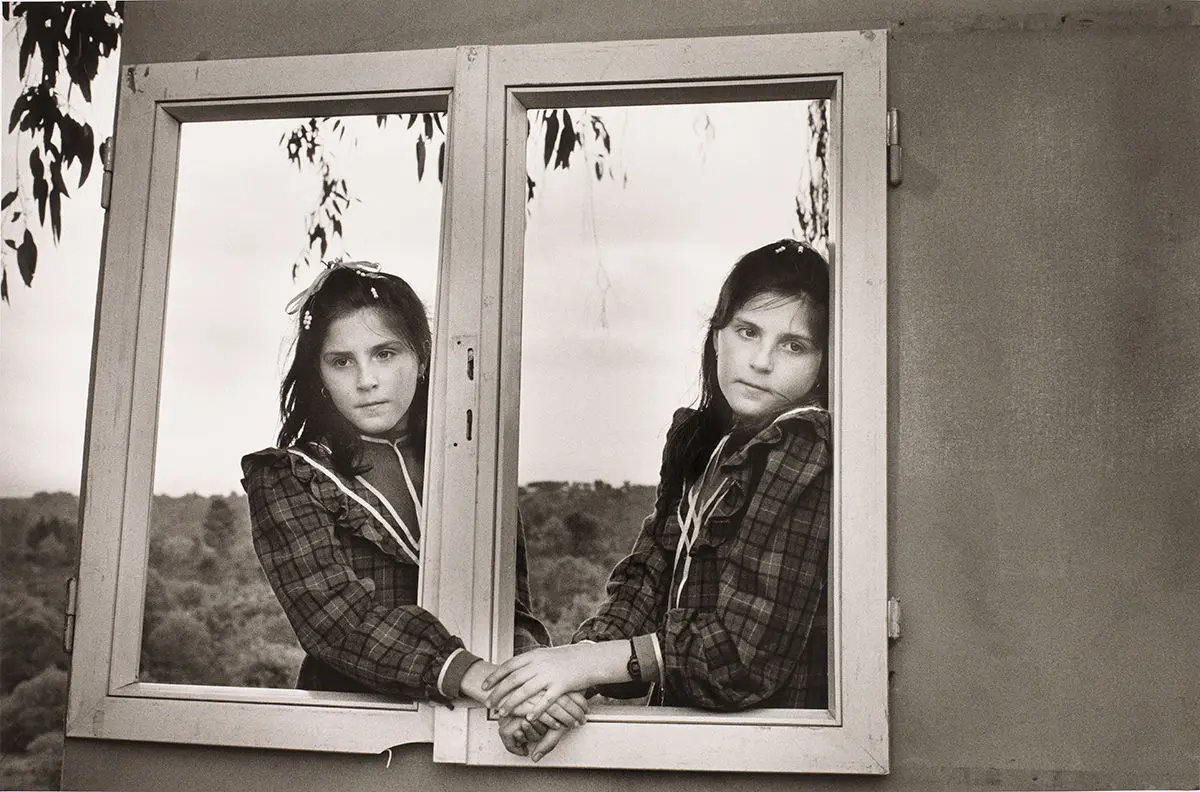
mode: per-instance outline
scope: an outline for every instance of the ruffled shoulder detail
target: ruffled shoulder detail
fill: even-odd
[[[734,467],[743,464],[756,446],[771,446],[780,444],[790,437],[800,437],[832,448],[831,416],[828,410],[816,405],[804,405],[787,412],[762,429],[724,463],[722,467]]]
[[[365,539],[385,554],[403,563],[417,563],[419,550],[386,517],[386,507],[356,481],[341,476],[333,470],[328,450],[319,445],[307,444],[286,449],[270,448],[243,456],[244,488],[257,476],[266,477],[265,485],[270,486],[271,478],[292,476],[313,502],[331,515],[338,530]]]

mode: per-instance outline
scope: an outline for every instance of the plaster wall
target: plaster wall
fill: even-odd
[[[318,0],[128,4],[122,58],[125,63],[511,43],[717,35],[889,27],[889,103],[902,113],[905,181],[889,193],[889,589],[903,603],[903,638],[891,649],[891,775],[883,778],[775,776],[477,769],[433,764],[429,745],[399,748],[387,769],[382,758],[67,740],[63,788],[328,790],[332,788],[450,790],[756,790],[1079,789],[1200,786],[1200,574],[1200,77],[1200,6],[980,1],[964,8],[948,0],[917,2],[623,2],[357,2],[336,7]]]

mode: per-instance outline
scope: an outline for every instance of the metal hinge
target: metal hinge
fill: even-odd
[[[101,207],[106,210],[109,208],[111,196],[114,155],[114,138],[110,135],[101,144],[99,148],[103,169],[100,202]]]
[[[888,184],[893,187],[901,185],[902,180],[902,150],[899,140],[899,121],[897,108],[890,108],[887,114],[887,154]]]
[[[890,597],[887,602],[887,635],[888,639],[893,640],[899,639],[900,635],[900,605],[898,597]]]
[[[69,577],[67,581],[66,601],[64,611],[64,623],[63,646],[65,652],[71,653],[73,649],[78,589],[76,577]]]

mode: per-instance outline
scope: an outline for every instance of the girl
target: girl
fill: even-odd
[[[386,693],[413,699],[449,702],[461,694],[482,701],[481,682],[493,666],[472,654],[432,614],[417,605],[418,563],[431,334],[424,306],[406,282],[366,262],[333,262],[287,308],[299,321],[293,359],[280,389],[281,428],[276,447],[245,456],[241,462],[251,515],[254,546],[267,577],[306,653],[296,685],[303,689]],[[518,652],[550,643],[544,626],[530,615],[523,548],[519,548],[514,649]],[[556,702],[542,723],[567,726],[583,722],[587,701],[577,694]]]
[[[831,431],[826,399],[829,296],[827,261],[812,248],[792,240],[781,240],[748,253],[737,262],[722,286],[702,352],[700,408],[677,410],[667,437],[654,511],[645,521],[631,553],[612,571],[606,601],[576,632],[572,646],[536,650],[508,660],[485,680],[489,704],[504,713],[527,701],[537,702],[532,717],[563,692],[597,687],[611,695],[654,688],[652,703],[732,711],[753,707],[824,708],[826,704],[825,584],[831,486]]]

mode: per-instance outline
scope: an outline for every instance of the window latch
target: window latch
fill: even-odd
[[[66,596],[64,608],[64,619],[63,648],[69,655],[73,649],[76,615],[78,587],[77,580],[73,575],[66,580]]]
[[[887,114],[887,156],[888,184],[893,187],[899,186],[902,182],[902,148],[899,141],[899,121],[897,108],[890,108]]]
[[[111,198],[114,157],[114,138],[110,136],[100,144],[99,151],[102,161],[103,171],[100,200],[101,209],[108,210]]]
[[[887,602],[887,611],[886,615],[887,625],[887,636],[889,640],[896,640],[900,638],[900,605],[898,597],[890,597]]]

